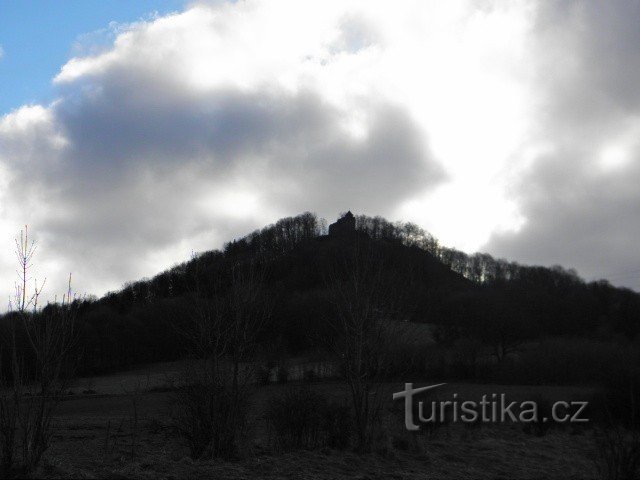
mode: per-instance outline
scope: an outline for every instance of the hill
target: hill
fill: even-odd
[[[235,269],[257,264],[264,293],[270,304],[270,316],[260,332],[260,344],[265,352],[278,350],[294,355],[322,348],[318,340],[331,334],[326,325],[333,315],[330,291],[337,277],[357,251],[366,251],[368,266],[394,294],[397,320],[432,324],[437,342],[450,345],[463,338],[473,338],[490,347],[499,360],[525,341],[560,335],[601,339],[618,338],[637,339],[640,322],[640,295],[630,290],[615,288],[604,282],[586,283],[572,271],[557,267],[552,268],[523,266],[483,254],[470,255],[441,246],[431,235],[412,224],[393,224],[379,217],[355,216],[352,232],[328,234],[326,222],[309,213],[287,218],[225,245],[224,249],[205,252],[152,278],[125,285],[123,289],[95,300],[80,300],[73,303],[82,332],[83,358],[79,373],[85,374],[118,370],[134,364],[178,359],[185,355],[185,340],[181,334],[196,313],[198,301],[224,294]],[[47,306],[43,313],[58,306]]]

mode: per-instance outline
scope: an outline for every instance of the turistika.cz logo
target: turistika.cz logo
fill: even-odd
[[[419,400],[417,410],[419,423],[455,422],[473,423],[477,422],[490,423],[503,423],[509,421],[516,423],[533,423],[553,421],[559,423],[582,423],[590,421],[582,415],[588,404],[588,401],[557,401],[551,405],[551,417],[540,416],[538,403],[534,401],[508,402],[505,394],[499,394],[483,395],[479,402],[470,400],[460,401],[457,393],[453,393],[452,400],[424,402]],[[419,425],[415,422],[414,395],[446,385],[444,383],[417,388],[413,388],[413,383],[405,383],[405,390],[393,394],[393,400],[404,398],[405,408],[405,425],[408,431],[419,431]],[[428,418],[424,412],[428,412]]]

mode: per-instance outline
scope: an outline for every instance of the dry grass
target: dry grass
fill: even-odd
[[[543,438],[527,436],[517,427],[492,427],[465,437],[463,432],[451,431],[444,438],[429,441],[422,451],[397,451],[364,455],[329,450],[305,451],[276,455],[256,453],[238,461],[194,462],[188,458],[187,453],[161,435],[145,435],[140,455],[133,459],[129,458],[125,437],[122,448],[105,458],[100,455],[100,429],[69,432],[56,455],[50,456],[40,474],[44,476],[70,478],[217,478],[241,479],[256,478],[274,479],[289,478],[313,479],[388,478],[406,479],[441,478],[463,479],[490,478],[593,478],[594,472],[591,457],[592,442],[589,435],[573,436],[566,432],[554,432]]]
[[[271,384],[256,390],[252,404],[252,440],[240,459],[232,461],[193,461],[188,458],[188,448],[178,443],[171,429],[168,414],[169,393],[148,392],[140,395],[136,453],[131,453],[132,429],[130,400],[126,395],[70,396],[62,403],[56,422],[58,426],[52,447],[47,451],[38,476],[48,478],[155,478],[308,479],[394,478],[399,479],[460,478],[594,478],[594,442],[591,430],[552,429],[544,438],[525,434],[520,425],[494,425],[471,429],[458,425],[445,426],[433,437],[413,437],[403,430],[402,421],[394,417],[387,429],[390,439],[371,454],[363,455],[326,449],[285,453],[275,453],[269,445],[263,418],[263,409],[268,399],[289,387]],[[465,397],[477,397],[483,393],[504,392],[515,400],[528,398],[531,394],[543,394],[549,399],[572,398],[588,393],[589,389],[452,384],[441,392],[443,397],[454,391]],[[337,383],[317,383],[312,388],[339,399],[345,394],[344,386]],[[98,392],[103,384],[97,380],[93,385]]]

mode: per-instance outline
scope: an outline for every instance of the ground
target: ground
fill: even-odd
[[[468,428],[460,424],[446,426],[429,436],[415,436],[405,432],[398,406],[389,401],[387,411],[396,411],[388,442],[380,444],[373,453],[361,454],[326,449],[314,451],[275,452],[268,447],[261,409],[268,397],[282,392],[288,386],[274,385],[258,388],[255,393],[252,416],[253,434],[240,458],[234,460],[192,461],[185,446],[180,444],[173,434],[168,417],[171,393],[165,390],[167,373],[177,369],[165,364],[116,375],[79,380],[59,408],[54,440],[37,475],[52,478],[220,478],[239,479],[262,478],[320,479],[383,478],[407,479],[444,478],[595,478],[593,431],[589,428],[556,427],[541,437],[524,433],[522,425],[502,424]],[[504,391],[512,399],[526,399],[534,395],[554,399],[571,399],[589,394],[589,388],[569,387],[546,387],[451,384],[441,394],[455,392],[470,397]],[[344,387],[335,381],[312,384],[313,388],[338,397],[345,394]],[[389,385],[389,391],[401,390],[403,385]]]

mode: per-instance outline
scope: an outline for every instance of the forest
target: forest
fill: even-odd
[[[158,456],[158,441],[196,462],[209,459],[242,460],[243,468],[250,468],[257,449],[271,455],[297,451],[338,451],[331,460],[340,463],[349,452],[373,456],[379,471],[384,457],[409,451],[404,468],[412,469],[442,429],[457,432],[446,448],[464,449],[478,423],[449,427],[450,419],[421,423],[418,432],[401,431],[403,413],[391,399],[400,382],[443,382],[469,398],[488,388],[510,389],[520,396],[532,394],[545,413],[559,394],[578,396],[595,433],[587,435],[584,427],[561,430],[543,445],[549,449],[548,473],[558,469],[565,450],[579,434],[581,448],[570,454],[583,473],[590,469],[584,464],[595,444],[598,471],[603,478],[626,478],[637,473],[640,445],[638,422],[640,390],[640,294],[612,286],[605,281],[585,282],[574,271],[558,267],[525,266],[485,254],[470,255],[444,246],[417,225],[347,213],[330,226],[311,212],[287,218],[226,244],[223,249],[204,252],[153,277],[128,284],[100,298],[76,298],[70,288],[60,303],[38,304],[42,285],[29,289],[27,278],[35,249],[25,230],[16,241],[19,275],[13,309],[0,318],[0,470],[6,478],[41,471],[55,459],[55,447],[74,453],[76,437],[93,442],[80,463],[92,471],[121,463],[131,477],[140,477],[140,458],[154,458],[147,466],[168,461]],[[525,442],[533,453],[530,437],[546,436],[552,425],[540,421],[515,430],[510,425],[486,425],[482,434],[493,442],[507,434],[506,453]],[[110,416],[123,411],[119,427],[113,433]],[[88,418],[78,414],[72,405],[92,413]],[[292,468],[306,457],[295,456]],[[182,464],[169,461],[172,472]],[[140,419],[144,419],[147,431],[140,431]],[[503,462],[513,468],[510,453]],[[118,437],[128,441],[117,448]]]
[[[33,314],[39,316],[54,316],[61,309],[72,309],[80,330],[82,351],[77,373],[84,375],[122,370],[136,364],[179,359],[187,354],[186,339],[181,334],[196,313],[198,301],[224,293],[230,273],[235,265],[259,262],[264,273],[264,293],[271,303],[269,319],[261,328],[256,356],[264,356],[277,345],[281,355],[293,355],[321,349],[328,334],[327,322],[334,314],[330,296],[331,268],[345,251],[351,249],[356,236],[361,242],[368,242],[377,253],[389,261],[382,262],[383,275],[401,295],[402,301],[397,313],[403,321],[430,325],[436,343],[446,348],[465,341],[487,346],[499,364],[526,343],[551,338],[603,345],[610,343],[634,343],[640,330],[640,294],[628,289],[612,287],[607,281],[585,282],[572,270],[561,267],[526,266],[480,253],[471,255],[441,245],[433,236],[411,223],[392,223],[380,217],[356,216],[356,234],[354,238],[328,236],[326,222],[310,212],[287,218],[226,244],[223,249],[204,252],[151,278],[126,284],[121,290],[108,293],[101,298],[77,298],[65,305],[50,304]],[[13,313],[7,313],[0,320],[0,326],[6,326]]]

